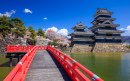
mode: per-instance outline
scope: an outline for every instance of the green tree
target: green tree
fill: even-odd
[[[11,25],[11,20],[6,16],[0,16],[0,32],[2,35],[4,39],[6,35],[11,32],[12,24]]]
[[[34,41],[35,40],[36,34],[36,33],[32,26],[29,26],[28,29],[30,33],[31,31],[31,37]]]
[[[41,36],[45,37],[44,33],[45,33],[43,29],[39,28],[37,34],[39,36]]]
[[[11,17],[11,22],[13,26],[14,29],[12,29],[12,32],[15,36],[17,39],[20,35],[20,37],[24,37],[25,33],[26,35],[26,30],[27,30],[25,26],[24,25],[23,27],[24,23],[21,19],[17,17],[15,18]]]
[[[54,39],[53,43],[52,44],[52,45],[57,46],[57,39]]]

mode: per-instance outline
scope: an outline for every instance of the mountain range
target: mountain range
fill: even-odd
[[[125,37],[121,39],[123,44],[124,43],[127,41],[129,44],[130,42],[130,36],[123,36]]]

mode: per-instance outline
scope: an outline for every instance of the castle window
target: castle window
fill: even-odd
[[[106,34],[106,36],[112,36],[112,34]]]
[[[110,29],[112,27],[107,26],[106,29]]]
[[[79,36],[82,37],[84,36]]]
[[[84,29],[76,29],[76,31],[84,31]]]
[[[78,26],[82,26],[84,25],[80,25]]]

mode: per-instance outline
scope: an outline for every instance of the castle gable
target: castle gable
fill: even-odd
[[[113,24],[113,22],[108,20],[107,20],[102,23],[103,24]]]

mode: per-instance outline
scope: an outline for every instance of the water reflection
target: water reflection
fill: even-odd
[[[130,78],[130,53],[124,54],[126,53],[79,53],[81,54],[77,53],[71,53],[71,57],[80,63],[93,72],[106,81],[130,81],[129,76]]]

